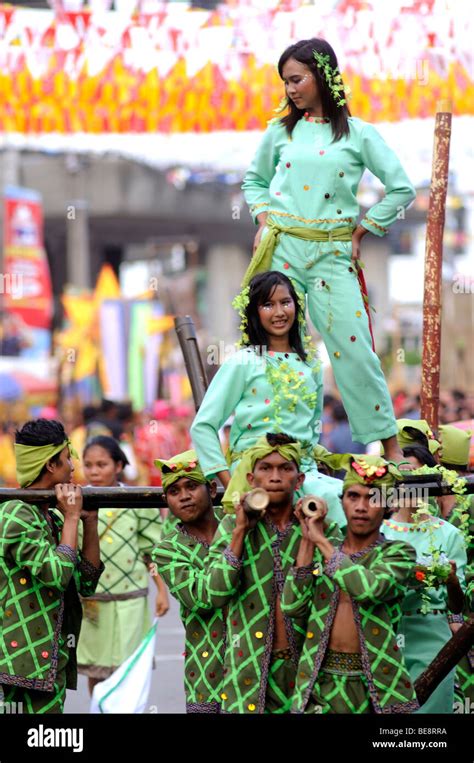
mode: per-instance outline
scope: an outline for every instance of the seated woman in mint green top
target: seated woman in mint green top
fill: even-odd
[[[192,439],[206,477],[217,475],[226,488],[224,505],[229,508],[233,506],[232,493],[239,488],[230,478],[245,450],[253,446],[259,437],[269,432],[282,432],[299,441],[305,450],[301,468],[306,476],[302,489],[302,494],[316,494],[327,500],[331,519],[346,524],[340,500],[341,482],[318,472],[311,450],[319,443],[323,394],[321,364],[300,334],[304,333],[304,313],[292,283],[284,274],[271,271],[253,278],[248,291],[239,296],[244,331],[242,344],[246,345],[221,366],[211,383],[191,428]],[[230,434],[230,447],[226,458],[222,451],[218,434],[220,428],[233,411],[235,415]]]

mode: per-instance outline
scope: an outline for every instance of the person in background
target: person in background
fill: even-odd
[[[84,622],[78,646],[78,671],[87,676],[91,695],[96,684],[111,675],[137,648],[150,627],[150,615],[148,605],[148,588],[151,560],[151,551],[161,538],[161,519],[158,509],[100,509],[98,525],[100,547],[105,570],[95,595],[87,600],[83,600]],[[112,437],[100,436],[88,441],[83,454],[84,473],[89,485],[99,487],[116,487],[120,485],[119,479],[128,459]],[[157,588],[155,614],[162,617],[168,610],[169,606],[166,588],[159,575],[152,575]]]
[[[355,454],[365,453],[365,446],[361,443],[353,441],[349,423],[344,407],[341,402],[337,401],[333,406],[333,420],[334,424],[331,431],[328,439],[329,443],[327,447],[331,451],[335,453],[344,453],[349,452]]]

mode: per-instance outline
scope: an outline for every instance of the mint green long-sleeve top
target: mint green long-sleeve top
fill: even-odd
[[[259,437],[269,432],[283,432],[297,439],[305,446],[317,445],[319,438],[323,397],[322,390],[322,374],[318,360],[303,362],[296,353],[266,353],[261,358],[251,347],[239,351],[223,364],[213,379],[191,427],[191,437],[205,475],[209,477],[229,468],[223,453],[218,434],[220,428],[234,411],[235,416],[230,433],[230,447],[232,452],[241,452],[252,446]]]
[[[269,124],[250,167],[245,176],[242,188],[254,220],[259,213],[267,212],[280,224],[287,226],[301,225],[326,230],[349,225],[356,226],[360,210],[356,195],[361,178],[366,168],[378,178],[385,186],[385,197],[370,208],[360,224],[378,237],[385,235],[390,225],[403,215],[403,211],[415,198],[415,191],[397,156],[373,126],[355,117],[348,118],[350,135],[334,143],[331,123],[310,121],[303,117],[296,125],[291,137],[278,118]]]

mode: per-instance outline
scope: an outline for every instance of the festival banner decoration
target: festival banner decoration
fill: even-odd
[[[455,114],[474,114],[472,30],[470,3],[435,3],[431,0],[409,0],[402,4],[347,1],[319,6],[277,2],[273,8],[228,2],[211,11],[193,9],[171,2],[148,12],[101,11],[97,3],[92,9],[66,10],[57,1],[55,11],[14,8],[0,4],[0,131],[24,133],[93,133],[200,132],[263,129],[284,93],[275,64],[288,42],[314,35],[329,39],[339,56],[340,67],[353,94],[351,108],[360,118],[374,122],[433,116],[438,99],[451,98]]]
[[[4,342],[9,340],[12,348],[17,345],[13,354],[29,357],[40,357],[49,355],[50,348],[53,301],[51,279],[46,253],[43,245],[43,224],[42,203],[40,194],[30,189],[6,186],[4,190],[3,207],[4,232],[3,237],[3,267],[1,289],[3,300],[3,309],[6,313],[4,331],[12,335],[3,337]]]
[[[128,299],[123,297],[118,280],[110,264],[104,264],[101,269],[93,292],[65,293],[62,298],[67,324],[65,329],[56,335],[56,343],[60,351],[62,386],[90,402],[97,394],[116,400],[131,400],[136,411],[152,404],[157,395],[160,352],[163,334],[174,327],[174,317],[165,314],[162,306],[152,291],[138,298]]]

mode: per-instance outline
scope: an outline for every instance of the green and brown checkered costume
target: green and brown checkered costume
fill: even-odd
[[[413,547],[403,542],[386,542],[381,535],[379,540],[369,548],[348,557],[338,548],[326,564],[320,551],[316,548],[313,565],[291,569],[285,583],[282,604],[283,611],[300,622],[302,617],[307,623],[305,640],[298,668],[296,689],[292,712],[303,713],[309,708],[318,708],[321,713],[334,712],[338,692],[348,688],[333,681],[334,697],[324,696],[322,689],[328,677],[322,672],[341,590],[350,596],[360,642],[362,668],[372,709],[376,713],[412,713],[418,706],[412,682],[404,664],[402,653],[396,641],[396,627],[402,616],[401,606],[407,581],[413,574],[416,556]],[[328,530],[328,538],[338,547],[337,533]],[[359,701],[355,712],[365,712],[366,708]]]
[[[100,541],[101,556],[105,569],[92,600],[104,601],[125,600],[129,597],[144,596],[148,595],[149,573],[147,565],[150,561],[152,550],[162,537],[162,521],[158,508],[143,508],[134,510],[126,509],[99,509],[98,524],[98,533]]]
[[[175,528],[159,543],[152,553],[152,558],[171,593],[180,602],[180,614],[185,630],[185,668],[184,677],[187,712],[198,713],[212,713],[220,711],[220,696],[223,673],[224,625],[222,609],[212,609],[207,596],[205,574],[209,545],[189,532],[183,524],[177,524]]]
[[[23,702],[24,712],[28,712],[30,704],[34,712],[47,712],[55,691],[63,694],[65,688],[77,688],[76,648],[82,614],[78,593],[87,597],[94,593],[104,565],[97,569],[70,546],[58,543],[63,519],[51,512],[44,512],[34,506],[19,501],[10,501],[0,506],[0,681],[7,700]],[[29,689],[37,700],[38,692],[48,692],[43,702],[30,703]],[[59,702],[53,712],[61,711],[63,703]],[[16,692],[11,687],[19,687]]]
[[[226,647],[224,661],[224,676],[221,696],[223,712],[247,714],[270,712],[280,713],[289,711],[299,655],[299,648],[303,638],[303,623],[285,616],[285,625],[291,658],[284,664],[272,655],[277,597],[281,595],[286,574],[294,563],[301,538],[301,529],[295,518],[282,532],[266,518],[258,522],[255,528],[246,534],[242,559],[235,558],[229,547],[236,520],[234,515],[228,515],[221,522],[210,550],[206,596],[214,607],[228,607],[226,622]],[[278,685],[284,678],[285,686]],[[267,702],[270,689],[271,701]],[[280,703],[275,701],[279,694]]]

